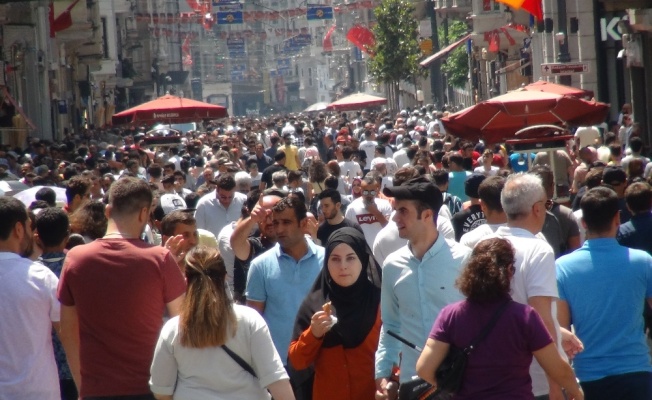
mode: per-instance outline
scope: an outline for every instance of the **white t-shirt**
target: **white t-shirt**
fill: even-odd
[[[360,150],[364,150],[367,156],[367,160],[372,160],[374,157],[375,153],[375,149],[378,143],[376,141],[366,140],[365,140],[360,143],[359,148]]]
[[[507,224],[489,224],[485,223],[470,231],[462,235],[459,243],[473,249],[477,243],[495,233],[498,228]]]
[[[226,282],[231,290],[233,292],[233,279],[234,269],[235,255],[230,243],[230,239],[234,231],[236,222],[233,222],[228,224],[221,230],[217,236],[218,249],[224,261],[227,275],[226,276]]]
[[[406,149],[402,148],[393,154],[393,159],[397,166],[402,166],[409,163],[410,161],[408,156],[407,155]]]
[[[556,344],[561,344],[559,324],[556,317],[557,313],[555,301],[558,297],[554,252],[550,245],[544,240],[523,229],[504,226],[497,229],[493,235],[487,237],[500,237],[510,241],[515,251],[515,271],[511,286],[511,295],[513,300],[522,304],[528,304],[528,299],[537,296],[553,297],[551,314],[555,327]],[[534,397],[549,394],[549,386],[544,371],[534,358],[530,370]],[[565,357],[563,349],[559,346],[560,356]]]
[[[577,139],[579,139],[580,147],[581,148],[594,145],[596,140],[600,138],[600,132],[597,127],[593,126],[588,127],[581,127],[577,128],[574,137]]]
[[[348,160],[350,161],[345,161],[339,162],[340,172],[342,178],[346,178],[348,172],[349,181],[356,177],[362,176],[362,171],[358,163],[354,161]]]
[[[360,197],[352,202],[347,208],[345,217],[351,221],[358,223],[362,229],[366,240],[371,249],[377,234],[379,233],[383,226],[377,221],[376,217],[367,210],[364,204],[364,198]],[[385,218],[389,219],[392,212],[392,207],[389,201],[385,200],[386,199],[375,198],[374,201],[378,209]]]
[[[61,399],[57,366],[55,362],[52,341],[52,322],[60,321],[60,304],[56,296],[58,279],[50,269],[43,265],[9,252],[0,252],[0,337],[0,395],[1,399],[29,400],[34,399],[57,400]]]
[[[498,174],[499,168],[496,166],[490,166],[490,170],[486,170],[484,166],[479,166],[474,169],[474,173],[480,174],[484,174],[487,177],[494,176]]]
[[[263,318],[257,311],[245,306],[233,305],[237,320],[237,330],[235,335],[224,344],[251,366],[259,378],[256,378],[237,364],[221,347],[191,348],[181,346],[179,342],[179,317],[172,318],[163,327],[156,347],[151,369],[150,387],[153,393],[171,395],[178,399],[215,400],[245,399],[264,400],[272,398],[264,388],[275,382],[288,378],[279,355],[274,346],[267,326]]]

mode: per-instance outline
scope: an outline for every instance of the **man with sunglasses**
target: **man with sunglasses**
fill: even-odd
[[[376,172],[371,172],[366,175],[362,181],[362,196],[353,201],[347,208],[345,217],[351,221],[358,223],[362,229],[366,240],[370,248],[373,248],[374,241],[377,235],[383,227],[387,224],[392,211],[391,205],[388,200],[377,198],[380,191],[380,185],[378,181]]]

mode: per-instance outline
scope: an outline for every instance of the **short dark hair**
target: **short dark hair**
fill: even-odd
[[[28,217],[26,208],[24,204],[14,197],[2,196],[0,199],[0,240],[7,240],[15,227],[16,223],[21,222],[25,227]]]
[[[153,198],[152,192],[148,184],[144,181],[140,179],[131,177],[125,177],[112,184],[109,190],[109,203],[112,207],[112,212],[113,216],[129,216],[138,213],[142,209],[151,206]]]
[[[337,190],[328,188],[322,191],[318,196],[320,200],[322,200],[326,198],[330,198],[334,204],[341,203],[342,200],[341,195]]]
[[[169,168],[168,169],[176,170],[176,164],[173,162],[166,162],[165,164],[164,162],[163,169]]]
[[[56,205],[56,194],[52,188],[48,187],[43,187],[36,192],[35,196],[35,200],[42,200],[46,202],[50,207],[55,207]]]
[[[505,184],[505,178],[498,176],[491,176],[481,182],[478,188],[478,194],[481,201],[486,205],[488,209],[499,212],[503,212],[502,204],[500,199],[502,190]]]
[[[275,153],[274,159],[276,162],[280,161],[286,158],[285,152],[283,151],[277,150],[276,155]]]
[[[457,280],[456,284],[462,294],[472,301],[482,303],[493,301],[507,296],[510,291],[510,285],[515,259],[514,249],[508,240],[500,238],[493,238],[480,241],[474,248],[469,261]]]
[[[601,184],[604,170],[604,167],[594,167],[589,170],[586,175],[585,180],[585,184],[587,189],[591,189],[600,185]]]
[[[235,188],[236,184],[234,177],[230,174],[222,174],[220,175],[219,175],[216,181],[216,185],[218,189],[229,191],[233,190]]]
[[[60,208],[50,207],[51,208],[42,209],[36,216],[35,220],[36,230],[43,245],[50,247],[59,245],[69,236],[69,219],[67,213]]]
[[[273,207],[272,212],[282,212],[289,208],[293,210],[298,222],[299,222],[307,217],[307,209],[305,203],[294,196],[287,196],[282,199]]]
[[[184,181],[184,183],[187,179],[186,180],[186,175],[183,171],[177,170],[176,169],[173,173],[173,175],[176,179],[176,177],[181,177]]]
[[[92,183],[89,179],[79,176],[74,176],[67,182],[66,187],[66,194],[67,202],[70,204],[76,195],[80,195],[82,197],[91,189]]]
[[[160,164],[154,163],[153,163],[148,166],[147,171],[147,172],[152,178],[157,179],[161,177],[163,170],[163,169]]]
[[[342,155],[345,160],[349,160],[351,156],[352,156],[354,151],[352,147],[347,145],[348,146],[344,146],[342,150]]]
[[[196,224],[196,220],[193,215],[193,213],[185,210],[174,210],[168,214],[162,219],[161,224],[161,234],[167,236],[173,236],[177,225],[180,224],[191,225]]]
[[[603,186],[601,186],[588,190],[580,202],[580,207],[582,211],[582,217],[586,225],[587,231],[594,233],[602,233],[606,232],[610,229],[614,216],[620,212],[617,195],[614,190]]]
[[[629,185],[625,191],[625,199],[627,206],[633,214],[649,213],[652,208],[652,188],[647,182],[636,182]]]
[[[454,163],[459,166],[462,167],[464,162],[463,160],[464,160],[462,156],[458,153],[453,153],[448,155],[448,160],[449,164],[452,163]]]
[[[443,185],[449,182],[449,172],[445,170],[441,169],[432,172],[432,175],[436,185],[438,186]]]
[[[337,189],[339,185],[339,177],[333,175],[329,175],[324,181],[324,186],[328,189],[333,189],[337,190]]]
[[[630,140],[629,144],[631,149],[633,153],[638,153],[642,150],[643,146],[643,142],[640,137],[635,136],[631,139]]]
[[[288,182],[300,181],[301,183],[303,176],[303,175],[301,171],[295,170],[290,170],[289,172],[288,170],[287,176]]]

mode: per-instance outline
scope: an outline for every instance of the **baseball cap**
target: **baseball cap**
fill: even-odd
[[[178,210],[188,210],[185,200],[177,194],[173,194],[167,193],[160,196],[160,204],[163,210],[165,215],[166,215],[173,211]]]
[[[391,187],[385,187],[383,190],[383,194],[388,197],[392,197],[398,200],[418,200],[428,205],[433,211],[438,212],[443,203],[443,198],[441,192],[434,183],[423,177],[417,177],[405,182],[399,186]]]
[[[467,177],[465,181],[465,193],[468,197],[475,198],[479,198],[478,190],[480,185],[486,178],[484,174],[477,173],[473,173],[473,174]]]
[[[627,181],[627,176],[624,170],[620,167],[606,167],[603,172],[603,180],[602,178],[603,183],[608,184],[613,186],[621,184]]]

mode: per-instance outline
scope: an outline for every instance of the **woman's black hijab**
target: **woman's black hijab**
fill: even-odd
[[[363,342],[373,327],[376,321],[380,299],[381,270],[365,240],[364,235],[357,229],[346,227],[333,232],[325,246],[324,264],[310,292],[303,302],[298,312],[293,334],[294,341],[310,326],[311,319],[315,312],[322,310],[322,305],[330,300],[338,321],[324,336],[322,347],[332,347],[341,345],[345,348],[355,348]],[[342,287],[336,284],[330,276],[328,269],[328,261],[333,250],[336,246],[343,243],[349,245],[355,252],[362,264],[362,269],[356,282],[348,287]]]

